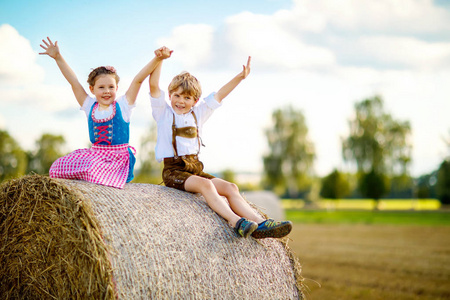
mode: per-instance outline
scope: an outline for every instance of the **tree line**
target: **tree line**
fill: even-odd
[[[410,175],[409,170],[412,159],[411,126],[409,121],[396,120],[392,115],[385,111],[382,98],[378,95],[355,103],[354,108],[354,117],[348,120],[349,128],[349,135],[341,138],[343,160],[355,170],[351,173],[336,168],[329,174],[320,179],[314,175],[312,166],[315,158],[314,144],[309,138],[304,116],[301,110],[296,110],[291,106],[278,109],[272,113],[272,124],[266,131],[269,152],[263,157],[264,169],[263,186],[267,189],[272,189],[283,197],[308,199],[313,200],[319,197],[335,199],[344,198],[371,198],[377,201],[381,198],[437,198],[444,204],[450,204],[450,157],[444,158],[442,163],[438,169],[428,174],[415,178]],[[450,150],[450,139],[447,143]]]
[[[356,170],[351,173],[335,168],[330,174],[318,179],[313,170],[315,155],[314,143],[309,137],[305,118],[302,111],[289,106],[275,110],[272,115],[272,123],[265,132],[269,149],[267,154],[262,157],[264,167],[261,187],[273,191],[282,197],[301,198],[313,201],[319,197],[335,199],[344,198],[371,198],[377,200],[383,197],[390,198],[438,198],[443,204],[450,204],[450,157],[444,158],[438,169],[417,178],[410,177],[409,170],[412,150],[411,137],[411,127],[409,122],[397,120],[384,109],[382,97],[375,96],[356,103],[354,117],[348,120],[349,128],[349,135],[341,138],[343,160]],[[62,135],[43,134],[36,142],[35,150],[25,152],[11,135],[6,131],[0,129],[0,181],[18,177],[29,173],[47,174],[52,163],[58,158],[66,154],[63,150],[65,139]],[[151,125],[147,135],[141,141],[141,149],[138,154],[139,169],[135,170],[135,182],[161,183],[161,167],[154,158],[154,148],[156,141],[156,127]],[[232,170],[225,170],[223,175],[230,179],[233,175]],[[450,139],[447,144],[450,150]]]

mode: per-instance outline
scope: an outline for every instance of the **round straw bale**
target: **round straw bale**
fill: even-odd
[[[287,245],[288,239],[246,239],[238,237],[224,219],[210,209],[201,195],[184,192],[162,186],[146,184],[127,184],[122,190],[81,181],[59,180],[37,175],[31,175],[3,183],[0,187],[0,294],[7,299],[23,298],[28,299],[264,299],[303,299],[303,287],[300,264]]]
[[[111,266],[106,249],[106,245],[102,240],[99,228],[93,212],[88,204],[82,200],[81,195],[69,190],[66,186],[46,177],[34,175],[3,183],[0,187],[0,293],[4,299],[97,299],[111,298],[115,295],[112,279]]]
[[[278,221],[285,219],[285,213],[282,207],[280,199],[275,193],[268,191],[249,191],[244,193],[244,196],[246,200],[256,205],[260,210],[271,218]]]

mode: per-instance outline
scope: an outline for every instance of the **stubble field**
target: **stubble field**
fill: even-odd
[[[308,288],[307,299],[381,299],[385,300],[394,299],[398,300],[407,299],[450,299],[450,226],[381,225],[353,224],[307,224],[295,223],[290,239],[289,245],[299,258],[303,268],[303,277]]]

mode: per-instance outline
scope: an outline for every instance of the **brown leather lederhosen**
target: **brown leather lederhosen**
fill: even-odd
[[[184,185],[185,182],[190,176],[195,175],[206,178],[211,179],[215,177],[202,171],[204,167],[202,162],[198,160],[198,154],[200,150],[200,146],[202,145],[199,133],[197,119],[195,113],[191,111],[195,121],[196,127],[191,126],[187,127],[177,128],[175,124],[175,115],[173,115],[172,134],[172,142],[174,153],[174,157],[164,158],[164,167],[162,175],[165,186],[176,188],[181,190],[185,190]],[[197,138],[199,147],[197,154],[178,156],[176,136],[187,138]]]

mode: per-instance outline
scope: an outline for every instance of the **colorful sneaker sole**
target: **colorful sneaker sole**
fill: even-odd
[[[252,237],[256,239],[269,238],[279,238],[283,237],[287,235],[291,232],[292,228],[292,222],[288,221],[284,223],[274,227],[267,229],[255,230],[251,235]]]

